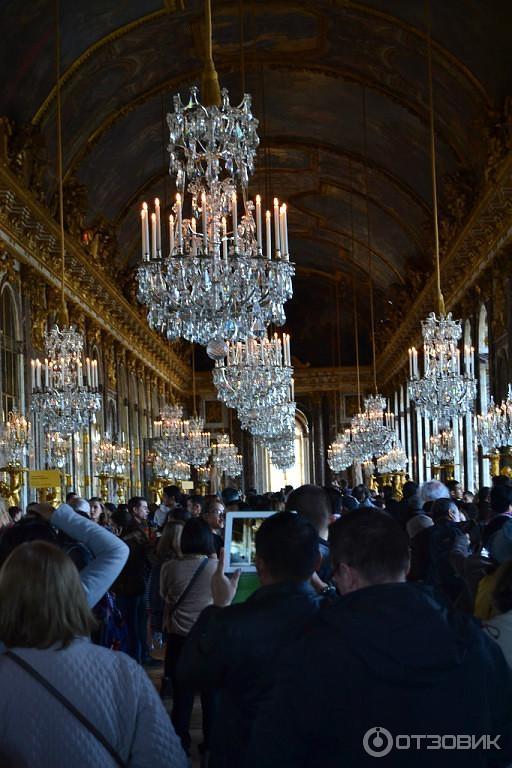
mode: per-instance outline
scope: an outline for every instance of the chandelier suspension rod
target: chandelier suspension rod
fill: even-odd
[[[66,324],[67,317],[67,313],[65,301],[65,242],[64,219],[63,171],[62,130],[61,89],[60,59],[61,55],[60,14],[59,0],[55,0],[55,28],[56,50],[56,102],[57,134],[57,169],[59,204],[59,218],[61,253],[61,324]]]
[[[355,284],[355,268],[354,245],[354,227],[353,204],[353,189],[352,166],[351,160],[349,160],[350,199],[351,240],[352,283],[354,328],[355,349],[356,361],[357,393],[358,401],[358,411],[361,412],[361,394],[360,371],[359,348],[358,315],[358,309],[357,294]]]
[[[213,30],[212,21],[211,0],[205,0],[205,58],[202,76],[202,82],[201,86],[203,103],[207,106],[220,106],[221,102],[221,97],[219,81],[213,58]]]
[[[443,295],[441,289],[439,237],[438,208],[436,163],[435,133],[434,116],[433,91],[432,57],[431,20],[431,5],[429,0],[427,0],[426,5],[427,27],[427,53],[428,75],[429,117],[432,190],[435,248],[436,276],[437,301],[439,314],[445,314],[445,308]]]
[[[375,395],[378,391],[377,386],[376,355],[374,309],[373,263],[371,245],[370,225],[369,202],[368,162],[367,133],[366,86],[363,86],[363,133],[364,155],[365,186],[366,208],[367,241],[368,261],[369,296],[370,300],[370,317],[371,333],[372,355],[373,381]]]
[[[197,416],[196,403],[196,388],[195,365],[195,346],[194,342],[191,342],[192,374],[193,399],[193,410],[194,416]]]
[[[243,0],[239,0],[239,14],[240,36],[240,66],[241,82],[242,100],[245,93],[246,87],[245,53],[244,14]]]

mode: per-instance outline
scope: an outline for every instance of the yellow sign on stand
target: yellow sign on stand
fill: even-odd
[[[29,483],[30,487],[35,489],[42,488],[56,488],[60,487],[61,481],[61,474],[59,470],[29,470]]]

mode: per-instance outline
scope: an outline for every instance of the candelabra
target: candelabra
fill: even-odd
[[[65,437],[88,425],[101,406],[101,396],[99,392],[97,361],[87,358],[83,359],[83,336],[75,330],[73,326],[55,327],[49,332],[45,333],[45,356],[44,363],[37,359],[31,361],[31,379],[32,389],[31,410],[38,415],[47,431],[58,432]]]
[[[125,488],[129,475],[130,449],[123,443],[112,442],[108,436],[104,436],[100,441],[96,449],[96,462],[98,470],[98,476],[100,480],[100,490],[102,498],[108,497],[108,481],[113,480],[116,485],[116,493],[120,504],[124,498],[125,492]]]
[[[437,315],[432,312],[422,324],[422,331],[424,342],[424,369],[423,378],[419,377],[418,354],[415,348],[409,349],[409,368],[410,372],[409,393],[420,413],[428,418],[449,419],[472,411],[476,392],[476,382],[474,376],[474,348],[465,347],[465,372],[461,375],[460,366],[460,352],[457,345],[462,335],[461,322],[453,319],[451,313]]]
[[[4,472],[8,477],[8,482],[0,481],[0,495],[8,500],[11,505],[19,505],[19,492],[21,488],[23,471],[27,456],[28,449],[31,444],[31,426],[29,421],[15,409],[8,414],[7,420],[2,426],[2,433],[0,439],[0,445],[3,456],[3,465],[0,471]]]

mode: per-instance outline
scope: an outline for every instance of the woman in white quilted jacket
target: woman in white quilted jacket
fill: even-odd
[[[142,667],[124,654],[91,644],[88,637],[94,622],[78,572],[68,556],[49,542],[38,541],[22,544],[12,552],[0,571],[0,692],[0,764],[26,768],[36,765],[40,768],[72,768],[124,766],[134,768],[185,768],[188,763],[171,723],[154,688]]]

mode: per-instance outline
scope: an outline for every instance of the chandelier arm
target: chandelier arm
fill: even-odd
[[[437,297],[439,314],[445,314],[444,298],[441,289],[440,259],[439,240],[438,205],[436,163],[435,133],[434,116],[433,91],[432,56],[432,48],[431,29],[432,25],[431,12],[431,0],[426,0],[427,34],[427,53],[428,75],[429,117],[432,190],[435,248],[436,276]]]
[[[59,0],[55,0],[55,55],[56,77],[56,99],[57,141],[57,171],[59,203],[59,219],[61,254],[61,307],[59,321],[61,325],[67,324],[67,313],[65,301],[65,242],[64,219],[63,171],[62,134],[61,84],[60,64],[61,54],[60,13],[60,5]]]
[[[220,106],[221,102],[221,96],[218,76],[213,59],[213,42],[212,38],[213,34],[212,23],[211,0],[205,0],[205,58],[201,86],[203,101],[206,106]]]

